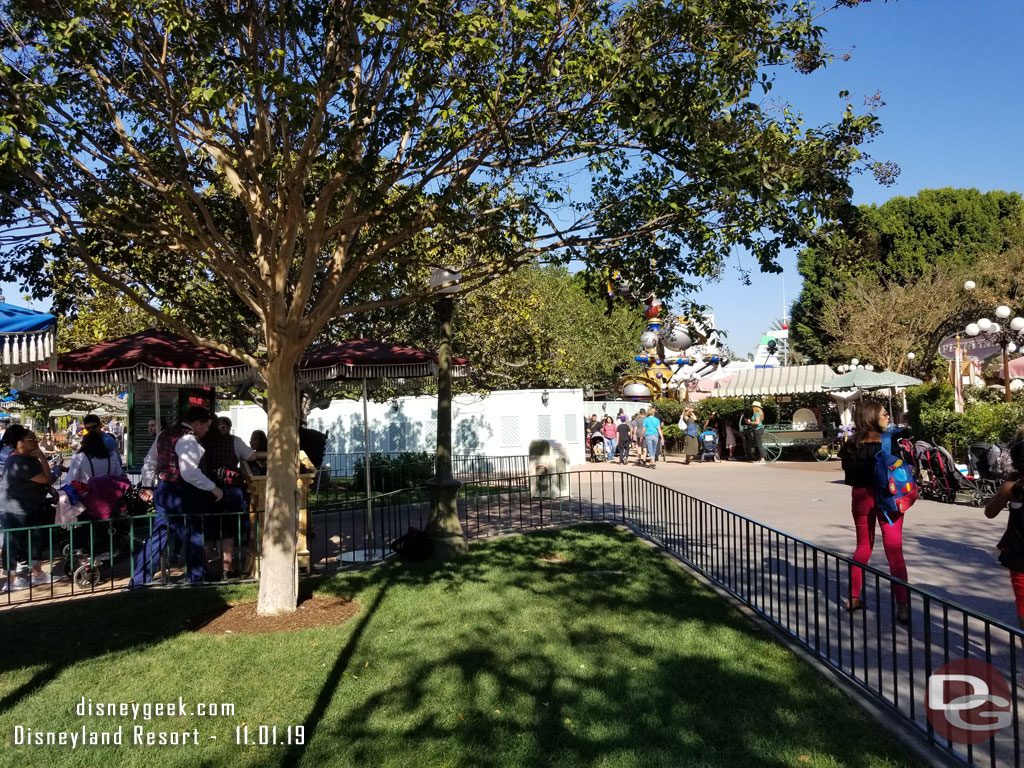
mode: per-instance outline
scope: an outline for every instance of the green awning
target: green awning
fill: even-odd
[[[860,368],[840,375],[823,385],[824,391],[852,389],[870,390],[900,388],[922,384],[922,380],[909,376],[890,371],[868,371]]]

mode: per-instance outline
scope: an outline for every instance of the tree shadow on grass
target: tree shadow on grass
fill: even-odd
[[[679,766],[788,765],[829,755],[848,766],[909,763],[894,742],[841,694],[712,594],[626,533],[607,526],[588,526],[491,541],[456,563],[388,566],[324,585],[325,590],[375,585],[380,589],[345,644],[307,719],[307,745],[291,749],[282,765],[349,764],[353,765],[552,766],[606,765]],[[388,635],[370,627],[374,618],[387,612],[390,626],[397,621],[387,596],[398,584],[413,588],[402,617],[415,631]],[[503,597],[480,603],[480,591],[492,589]],[[363,658],[373,670],[362,672]]]
[[[182,590],[150,590],[56,603],[28,606],[0,614],[0,675],[25,668],[40,667],[29,679],[0,698],[0,713],[9,710],[35,691],[51,682],[66,668],[83,661],[119,651],[145,649],[186,631],[187,620],[198,614],[213,616],[227,608],[226,592],[220,589],[189,589],[189,599],[183,599]]]

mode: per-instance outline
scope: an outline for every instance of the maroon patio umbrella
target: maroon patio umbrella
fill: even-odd
[[[32,391],[51,390],[93,390],[124,386],[141,381],[165,386],[194,388],[224,385],[253,380],[256,374],[250,366],[225,353],[196,345],[179,335],[165,330],[153,329],[77,349],[58,356],[56,368],[35,368],[16,378],[15,388]]]
[[[436,375],[438,355],[415,348],[396,346],[367,339],[355,339],[319,349],[306,355],[300,364],[300,380],[303,384],[344,379],[364,380],[382,378],[412,378]],[[455,357],[452,368],[454,376],[464,376],[468,371],[467,360]]]
[[[400,379],[433,376],[437,374],[437,354],[414,348],[397,346],[366,339],[355,339],[319,349],[306,355],[301,362],[299,376],[301,385],[339,380],[360,380],[362,385],[364,441],[364,474],[366,485],[366,530],[367,536],[372,529],[371,457],[369,443],[368,404],[367,380],[389,378]],[[468,361],[461,358],[452,358],[452,376],[460,377],[468,374]],[[368,539],[363,554],[365,558],[372,559],[371,546]]]

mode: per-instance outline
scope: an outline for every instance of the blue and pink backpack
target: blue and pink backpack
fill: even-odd
[[[918,495],[918,487],[914,476],[913,465],[901,456],[893,453],[892,438],[891,433],[881,433],[881,449],[876,456],[875,475],[875,495],[876,505],[891,526],[917,499]]]

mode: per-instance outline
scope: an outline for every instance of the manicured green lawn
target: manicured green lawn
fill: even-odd
[[[342,625],[261,636],[195,634],[182,629],[188,615],[255,595],[254,588],[153,591],[0,614],[0,764],[7,766],[393,766],[397,767],[626,766],[891,766],[916,764],[853,703],[707,590],[628,534],[608,527],[582,527],[475,544],[466,560],[445,566],[395,564],[311,583],[319,593],[351,595],[363,605],[360,615]],[[155,731],[199,730],[199,747],[13,747],[13,729],[18,724],[41,730],[112,730],[121,724],[129,741],[133,724]],[[129,718],[78,717],[74,709],[83,696],[96,702],[229,702],[237,715],[225,717],[166,717],[134,722]],[[244,722],[253,741],[260,725],[277,726],[277,739],[286,739],[286,726],[305,725],[306,746],[236,746],[236,727]]]

